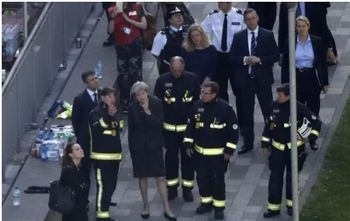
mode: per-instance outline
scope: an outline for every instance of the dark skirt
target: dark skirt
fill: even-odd
[[[163,153],[162,149],[158,149],[160,150],[144,151],[136,152],[131,154],[131,158],[132,160],[134,177],[161,177],[165,176]]]

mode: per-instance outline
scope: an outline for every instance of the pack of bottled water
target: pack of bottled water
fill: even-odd
[[[17,49],[18,49],[18,38],[20,30],[20,28],[18,24],[13,25],[9,24],[3,24],[2,27],[2,38],[3,44],[5,48],[5,56],[8,57],[14,57]]]

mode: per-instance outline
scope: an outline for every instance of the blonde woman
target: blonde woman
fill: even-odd
[[[189,29],[186,37],[182,46],[183,48],[182,53],[182,57],[184,58],[186,65],[186,69],[187,71],[195,73],[198,77],[200,83],[206,81],[215,79],[216,66],[217,58],[217,53],[215,48],[210,42],[208,36],[205,32],[201,25],[197,24],[192,24]]]

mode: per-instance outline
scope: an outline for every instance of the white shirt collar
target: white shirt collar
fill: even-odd
[[[178,29],[175,27],[171,25],[170,24],[170,28],[174,31],[177,32],[182,30],[183,28],[183,26],[182,26]]]
[[[299,35],[297,35],[297,43],[304,44],[310,41],[311,41],[310,35],[308,34],[307,40],[305,42],[301,42],[299,38]]]
[[[255,30],[249,30],[251,29],[247,28],[249,34],[251,34],[251,32],[254,32],[255,36],[256,37],[257,37],[259,29],[259,26],[257,26]]]
[[[98,91],[97,90],[93,91],[88,88],[86,89],[88,93],[91,97],[94,97],[94,93],[97,93],[98,95]]]

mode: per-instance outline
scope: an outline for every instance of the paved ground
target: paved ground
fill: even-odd
[[[322,147],[321,151],[310,154],[304,169],[300,175],[301,199],[303,203],[315,179],[322,163],[326,147],[330,141],[343,108],[345,101],[349,94],[350,46],[349,34],[350,30],[350,3],[343,2],[341,3],[333,3],[328,13],[328,22],[337,43],[340,61],[338,65],[329,68],[331,79],[329,94],[322,96],[322,100],[320,116],[324,124],[319,143]],[[241,156],[235,155],[231,160],[230,168],[226,176],[226,200],[225,220],[232,221],[246,221],[263,220],[262,216],[267,197],[267,188],[269,171],[266,165],[266,161],[261,154],[257,137],[254,152]],[[113,47],[103,48],[102,43],[106,36],[106,20],[103,16],[95,28],[96,19],[92,18],[87,21],[86,30],[82,32],[84,40],[89,40],[84,49],[72,49],[66,72],[58,75],[62,85],[66,77],[70,76],[60,98],[70,102],[84,88],[80,76],[83,70],[93,69],[98,60],[102,60],[104,77],[101,81],[101,86],[111,86],[117,76],[116,69],[116,55]],[[123,132],[122,139],[124,150],[124,160],[122,161],[116,190],[113,196],[113,200],[118,202],[118,207],[111,208],[112,216],[124,221],[142,220],[139,215],[142,207],[141,197],[139,193],[137,180],[132,177],[132,165],[127,146],[127,134]],[[24,194],[22,198],[22,205],[18,208],[11,207],[11,196],[3,203],[3,219],[8,221],[17,220],[43,220],[48,211],[47,206],[48,195],[35,194],[31,195]],[[57,162],[45,162],[29,157],[19,175],[15,185],[23,190],[30,185],[48,185],[48,181],[58,178],[60,167]],[[213,214],[198,216],[193,213],[198,204],[198,189],[194,188],[195,202],[191,203],[184,203],[182,199],[178,198],[171,202],[171,206],[180,221],[195,220],[213,220]],[[159,196],[157,192],[154,180],[150,180],[149,197],[151,204],[151,220],[165,220],[162,216],[163,211]],[[158,76],[154,58],[146,51],[144,55],[143,72],[145,81],[153,88],[155,80]],[[199,23],[208,12],[216,7],[216,3],[190,3],[188,8]],[[255,130],[257,136],[261,133],[263,122],[260,110],[257,102],[255,114],[256,123]],[[280,83],[279,67],[275,64],[275,76],[276,82],[274,87]],[[90,193],[91,209],[94,208],[95,196],[95,186]],[[52,94],[42,106],[43,111],[55,98]],[[274,220],[291,220],[283,210],[280,217]],[[19,166],[13,166],[6,171],[10,177]],[[49,213],[45,220],[54,220],[55,214]],[[68,121],[54,121],[50,120],[49,123],[71,123]],[[245,8],[245,3],[240,3],[236,6],[241,9]],[[93,209],[90,212],[90,220],[94,220]],[[58,86],[54,89],[57,94],[60,90]],[[29,141],[33,132],[27,135]],[[6,182],[3,186],[9,188]],[[232,96],[230,100],[234,105]],[[72,70],[71,76],[68,71]]]

